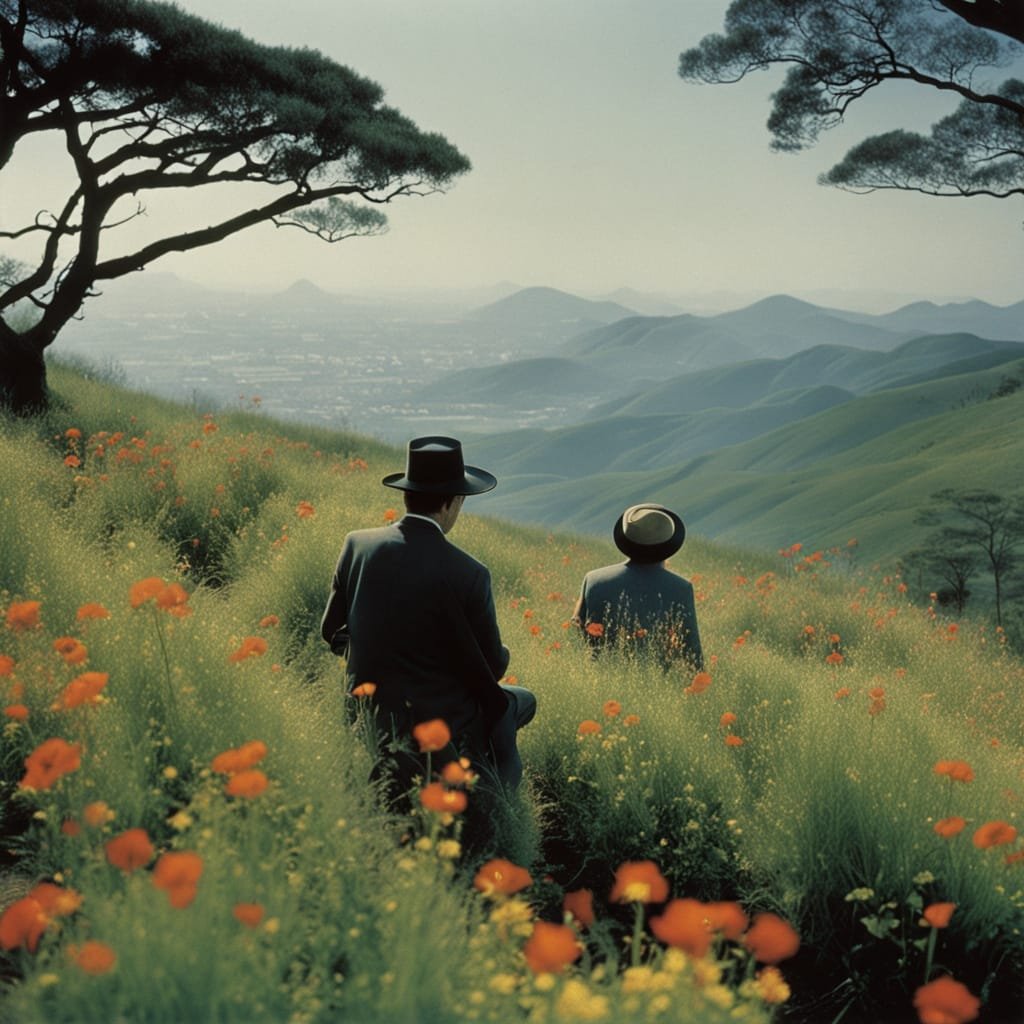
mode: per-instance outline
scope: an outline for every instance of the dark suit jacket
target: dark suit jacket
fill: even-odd
[[[588,623],[600,623],[604,628],[603,637],[586,636],[594,648],[627,642],[638,650],[646,648],[668,662],[681,655],[697,669],[703,668],[703,657],[697,621],[693,588],[689,581],[668,569],[661,563],[643,563],[629,561],[591,571],[584,577],[577,614],[584,632]],[[670,635],[676,639],[670,646],[665,643]],[[637,643],[638,630],[645,642]]]
[[[497,682],[504,674],[510,657],[500,638],[488,569],[451,543],[433,522],[407,516],[392,526],[351,532],[344,541],[321,624],[321,633],[336,653],[346,656],[349,688],[368,681],[376,684],[375,703],[378,713],[404,734],[417,722],[441,717],[457,739],[468,736],[488,737],[509,703]]]

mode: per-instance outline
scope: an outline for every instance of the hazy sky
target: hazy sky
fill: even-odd
[[[180,0],[180,6],[268,43],[313,47],[384,86],[387,101],[427,130],[440,131],[470,157],[475,167],[445,195],[399,200],[388,209],[392,229],[381,238],[349,240],[330,247],[294,230],[256,229],[202,252],[166,259],[152,266],[212,284],[279,288],[303,276],[332,291],[489,286],[501,281],[556,287],[594,297],[622,286],[677,295],[726,291],[747,296],[783,292],[821,299],[844,293],[874,292],[860,304],[886,308],[909,298],[947,299],[974,296],[1003,305],[1023,298],[1024,206],[1019,200],[938,199],[897,192],[858,196],[818,186],[815,179],[866,133],[897,126],[922,127],[950,109],[950,102],[910,87],[887,89],[854,109],[846,124],[804,155],[772,154],[764,124],[779,75],[761,74],[734,86],[690,86],[676,76],[678,53],[720,28],[728,0],[291,0],[273,3],[248,0]],[[191,194],[178,195],[176,212],[191,201]],[[147,225],[159,225],[160,212],[152,208]],[[14,192],[0,208],[6,221]]]

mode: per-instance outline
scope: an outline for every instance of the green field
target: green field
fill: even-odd
[[[477,516],[471,499],[451,539],[490,566],[511,675],[538,695],[538,718],[520,734],[527,781],[514,799],[494,802],[470,788],[466,814],[385,815],[366,781],[370,760],[357,735],[358,700],[342,693],[342,668],[319,638],[318,623],[336,553],[347,530],[387,522],[397,497],[378,483],[404,456],[369,439],[276,422],[251,411],[195,412],[51,366],[52,412],[35,422],[0,422],[0,686],[4,694],[2,993],[0,1020],[22,1023],[203,1022],[722,1021],[924,1021],[927,998],[980,999],[982,1022],[1020,1020],[1024,971],[1023,666],[997,630],[912,602],[901,579],[858,566],[848,551],[753,552],[691,537],[672,565],[695,582],[708,676],[664,674],[624,653],[593,661],[566,625],[583,573],[617,558],[611,543]],[[883,497],[902,471],[880,479],[866,439],[839,455],[813,496],[807,470],[766,449],[757,460],[793,486],[762,499],[761,514],[783,521],[786,500],[816,506],[820,534],[846,541],[851,493],[872,481],[857,514],[881,533],[902,513]],[[969,441],[950,410],[886,435],[926,494],[929,459],[970,461]],[[734,495],[725,509],[758,508],[746,467],[738,462],[696,479]],[[1008,431],[1020,395],[970,409],[971,433]],[[605,497],[609,521],[656,479],[642,474]],[[488,887],[498,857],[529,872],[514,893]],[[626,882],[627,865],[642,863],[646,881]],[[663,486],[688,486],[683,470]]]

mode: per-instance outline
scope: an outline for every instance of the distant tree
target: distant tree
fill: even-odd
[[[469,161],[442,136],[424,133],[394,109],[382,105],[382,88],[313,50],[263,46],[166,3],[143,0],[0,0],[0,171],[9,166],[20,142],[46,133],[60,138],[71,162],[71,186],[62,207],[0,231],[0,239],[39,242],[31,267],[9,257],[0,261],[0,406],[26,413],[46,405],[44,352],[99,283],[136,271],[164,255],[211,245],[258,223],[297,227],[329,242],[383,231],[387,220],[377,207],[399,196],[437,191],[470,168]],[[249,185],[251,207],[196,230],[182,230],[113,256],[106,252],[107,231],[143,214],[143,196],[227,184]],[[9,314],[28,303],[37,311],[30,321]]]
[[[776,151],[797,151],[815,144],[821,132],[840,123],[852,105],[884,82],[906,81],[961,97],[957,110],[934,125],[928,135],[900,129],[868,138],[851,149],[840,163],[818,178],[820,183],[854,190],[903,189],[939,196],[1007,196],[1024,193],[1024,82],[1010,77],[991,90],[980,82],[982,71],[1009,63],[1024,51],[1024,0],[733,0],[725,14],[725,33],[710,35],[680,56],[679,75],[688,82],[729,83],[775,65],[788,68],[782,85],[773,95],[768,125]]]
[[[967,551],[948,550],[944,548],[946,538],[937,535],[927,539],[923,547],[908,554],[903,561],[905,572],[917,575],[921,585],[934,592],[939,605],[953,604],[959,616],[963,612],[970,595],[968,585],[977,570],[980,555]],[[941,580],[946,586],[935,585],[935,579]]]
[[[982,490],[944,489],[932,495],[931,505],[918,514],[917,521],[920,525],[940,526],[928,546],[949,558],[972,548],[981,552],[993,577],[997,625],[1002,623],[1003,583],[1019,562],[1017,551],[1024,543],[1024,497],[1004,495]]]

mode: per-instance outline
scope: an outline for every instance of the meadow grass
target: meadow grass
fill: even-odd
[[[583,573],[618,558],[611,543],[463,515],[452,539],[490,567],[512,680],[538,694],[539,715],[519,737],[527,778],[516,799],[495,804],[491,828],[478,837],[460,815],[388,813],[376,798],[340,664],[319,639],[318,623],[335,558],[346,531],[389,521],[400,498],[378,482],[404,455],[366,439],[279,423],[249,412],[202,415],[57,368],[53,410],[34,423],[3,422],[0,432],[0,669],[6,713],[1,763],[8,876],[26,888],[47,879],[82,898],[73,912],[51,911],[36,944],[0,926],[7,984],[0,1011],[13,1021],[264,1021],[769,1020],[915,1020],[914,992],[946,972],[985,1000],[984,1020],[1015,1020],[1024,965],[1021,801],[1022,667],[999,632],[910,603],[900,578],[856,566],[856,551],[756,553],[689,540],[672,565],[694,581],[707,665],[700,682],[679,664],[666,672],[625,650],[594,657],[568,622]],[[654,935],[665,905],[610,898],[626,862],[652,862],[673,900],[736,901],[747,914],[775,913],[796,927],[801,949],[781,964],[793,995],[739,934],[717,938],[708,953]],[[79,746],[76,766],[34,789],[22,785],[28,756],[53,737]],[[572,965],[539,966],[532,948],[541,922],[563,926],[582,952]],[[529,870],[532,882],[518,893],[483,893],[474,877],[495,856]],[[144,829],[153,849],[133,871],[112,864],[107,844],[130,829]],[[265,747],[246,796],[216,758],[257,742]],[[167,852],[192,854],[200,877],[157,889]],[[596,919],[587,926],[564,916],[564,895],[589,891]],[[76,707],[67,687],[91,672],[106,674],[100,691]],[[925,907],[956,903],[948,928],[922,924]],[[113,965],[89,961],[90,941],[114,952]],[[935,825],[960,817],[962,830],[943,838]],[[969,769],[953,779],[941,766],[961,762]]]

